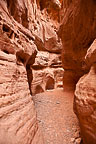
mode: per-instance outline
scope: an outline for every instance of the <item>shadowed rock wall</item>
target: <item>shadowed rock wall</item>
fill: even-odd
[[[83,143],[86,144],[95,144],[96,142],[96,39],[95,41],[96,35],[96,1],[92,0],[64,0],[63,4],[63,8],[61,12],[62,14],[63,19],[60,26],[58,33],[62,40],[63,45],[62,54],[62,61],[63,67],[65,71],[64,72],[63,84],[65,91],[66,89],[71,90],[76,88],[75,93],[74,106],[74,110],[79,120],[81,131],[81,135],[83,139]]]
[[[87,144],[95,144],[96,142],[96,110],[96,40],[94,40],[94,41],[90,47],[89,48],[85,57],[86,66],[87,66],[89,70],[88,74],[87,74],[82,77],[81,77],[76,86],[75,94],[74,105],[74,110],[77,115],[79,119],[81,130],[82,135],[84,143]]]
[[[77,0],[66,0],[64,1],[63,10],[63,19],[61,23],[61,25],[59,29],[58,35],[61,37],[63,45],[62,56],[62,61],[64,70],[65,68],[64,79],[64,87],[68,88],[67,87],[67,86],[71,88],[75,86],[78,80],[83,74],[87,72],[87,68],[84,67],[84,58],[86,54],[87,50],[95,38],[96,36],[96,2],[93,0],[87,0],[89,1],[83,0],[78,0],[78,3]]]

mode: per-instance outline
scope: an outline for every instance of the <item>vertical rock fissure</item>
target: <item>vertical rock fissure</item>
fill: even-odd
[[[27,78],[28,83],[29,87],[30,94],[32,95],[32,87],[31,89],[33,77],[32,70],[32,65],[34,64],[37,52],[36,50],[33,52],[31,56],[27,53],[26,53],[22,50],[21,50],[16,53],[17,63],[18,64],[22,63],[25,67],[26,68]]]
[[[31,66],[30,68],[30,64],[27,64],[26,66],[27,78],[29,87],[30,93],[32,96],[32,91],[31,87],[33,78]]]

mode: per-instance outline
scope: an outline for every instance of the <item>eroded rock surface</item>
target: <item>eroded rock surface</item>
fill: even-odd
[[[37,86],[42,87],[40,88],[44,90],[41,92],[47,91],[45,90],[50,90],[51,88],[51,90],[55,88],[59,88],[64,86],[63,85],[62,80],[64,79],[62,79],[64,71],[63,68],[59,68],[55,69],[56,68],[50,69],[51,68],[47,68],[44,70],[33,71],[34,79],[33,77],[33,81],[32,88],[34,95],[37,87]]]
[[[95,38],[96,36],[96,2],[93,0],[87,0],[89,1],[83,0],[73,0],[75,1],[68,0],[64,0],[63,11],[62,9],[63,16],[63,20],[59,29],[59,31],[58,33],[62,40],[63,44],[62,58],[63,68],[64,68],[66,72],[66,76],[64,78],[64,86],[69,88],[70,86],[70,90],[73,86],[73,89],[78,80],[83,74],[87,72],[87,69],[84,69],[83,66],[84,62],[84,58],[86,54],[87,50]],[[70,78],[66,79],[67,76],[68,78],[68,72]],[[74,74],[74,72],[76,74],[76,78]],[[70,85],[68,84],[71,83]],[[86,13],[87,11],[87,15]]]
[[[33,79],[32,88],[33,94],[38,93],[39,93],[39,91],[43,92],[47,90],[56,88],[63,87],[63,77],[64,69],[62,68],[61,59],[61,55],[59,54],[54,54],[46,52],[38,52],[37,56],[36,57],[35,62],[32,67],[33,67],[34,71],[33,69],[33,77],[34,75]],[[37,90],[37,86],[38,88],[40,90]]]
[[[21,143],[28,144],[34,144],[38,143],[39,144],[43,144],[43,139],[40,131],[39,130],[39,129],[36,116],[36,112],[35,110],[33,101],[31,95],[30,97],[30,93],[27,82],[27,78],[26,71],[24,67],[19,65],[16,65],[16,58],[14,55],[10,54],[5,54],[5,53],[0,51],[0,95],[0,143],[5,144],[23,144]]]
[[[55,83],[57,86],[57,81],[55,81],[54,75],[58,75],[58,78],[61,82],[62,76],[55,74],[60,72],[61,67],[60,52],[61,54],[62,45],[61,41],[58,37],[56,32],[59,20],[59,12],[61,7],[61,3],[57,0],[48,1],[38,0],[30,1],[32,0],[1,0],[0,3],[0,77],[1,75],[0,82],[0,144],[30,144],[43,144],[42,132],[40,132],[36,116],[36,113],[31,95],[33,90],[35,94],[45,91],[46,89],[55,88]],[[47,51],[48,56],[45,55],[38,57],[40,53],[39,51]],[[33,89],[32,84],[32,80],[34,76],[38,76],[34,78],[35,84],[35,90]],[[38,51],[37,63],[33,57],[37,56],[33,52]],[[45,79],[43,84],[44,86],[44,90],[39,80],[40,77],[43,81],[45,77]],[[34,70],[32,70],[32,65],[35,61],[35,66]],[[50,59],[49,57],[50,55],[54,55]],[[42,72],[44,67],[44,73]],[[51,68],[53,72],[50,72]],[[50,82],[53,84],[50,86]],[[47,82],[47,86],[44,84]],[[53,11],[55,13],[52,15]],[[49,54],[50,51],[52,54]],[[57,67],[57,70],[54,68]],[[28,86],[29,83],[29,88]]]
[[[61,19],[63,18],[61,25],[59,29],[58,34],[62,40],[63,45],[62,56],[62,62],[64,70],[63,85],[65,90],[75,89],[75,85],[76,86],[75,95],[74,106],[74,110],[77,115],[78,118],[80,123],[81,132],[84,144],[95,144],[96,142],[96,111],[95,113],[96,106],[95,108],[96,102],[96,39],[96,1],[92,0],[87,0],[89,1],[83,0],[64,0],[63,5],[63,7],[61,13]]]
[[[27,1],[23,0],[19,2],[18,0],[14,1],[2,1],[4,0],[0,1],[0,11],[1,9],[0,18],[0,34],[1,36],[0,41],[1,45],[0,47],[1,51],[2,51],[8,54],[14,54],[18,55],[18,53],[22,56],[21,60],[17,55],[17,64],[22,64],[26,67],[27,60],[32,56],[33,58],[33,54],[35,50],[39,51],[37,56],[36,61],[33,67],[36,69],[49,68],[47,67],[54,68],[52,67],[57,68],[57,72],[59,67],[62,67],[61,63],[60,52],[61,54],[62,45],[61,41],[58,37],[56,31],[58,24],[59,18],[57,20],[54,16],[54,14],[52,18],[51,16],[53,12],[59,17],[60,16],[58,15],[61,7],[61,3],[58,0],[45,2],[43,0],[39,1],[34,0],[33,3],[31,0]],[[44,4],[44,8],[41,8],[42,4]],[[48,51],[44,53],[40,51]],[[49,70],[49,75],[51,75],[50,72]],[[50,8],[50,12],[48,11]],[[30,71],[32,73],[31,68]],[[57,9],[54,8],[57,7]],[[14,5],[14,10],[13,8]],[[58,8],[58,13],[57,11]],[[44,78],[43,76],[42,79]]]
[[[80,124],[82,136],[84,143],[85,144],[92,144],[90,143],[95,144],[96,142],[96,64],[93,64],[93,65],[90,70],[90,72],[86,75],[85,75],[81,78],[80,79],[76,87],[75,95],[74,110],[78,117]]]
[[[80,124],[82,134],[82,138],[83,138],[85,144],[95,144],[96,142],[96,125],[95,121],[96,115],[96,110],[95,112],[96,106],[95,108],[96,102],[96,40],[94,40],[94,41],[87,51],[87,53],[85,57],[85,61],[86,65],[84,66],[88,67],[89,71],[89,73],[80,78],[80,79],[76,86],[75,96],[74,105],[74,110],[78,117]]]

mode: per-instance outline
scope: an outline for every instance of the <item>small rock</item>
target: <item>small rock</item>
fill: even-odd
[[[75,138],[79,138],[80,136],[80,135],[79,131],[76,131],[74,135]]]
[[[59,100],[58,102],[57,100],[56,104],[60,104]]]
[[[75,138],[71,138],[71,142],[75,142]]]
[[[76,141],[76,144],[80,144],[81,142],[81,138],[77,138],[79,139],[76,139],[75,143]]]

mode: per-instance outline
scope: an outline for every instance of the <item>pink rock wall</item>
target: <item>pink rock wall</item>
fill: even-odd
[[[43,139],[39,129],[36,117],[36,112],[35,110],[33,101],[31,96],[30,95],[29,88],[28,88],[26,72],[24,67],[19,65],[16,65],[16,58],[14,55],[10,54],[5,54],[5,53],[0,51],[0,95],[0,143],[9,144],[20,144],[24,143],[25,144],[34,143],[43,144]]]
[[[30,94],[30,87],[28,87],[28,71],[26,71],[26,65],[30,63],[31,67],[33,63],[31,58],[35,57],[33,52],[38,51],[38,55],[37,55],[35,64],[33,66],[33,78],[34,78],[32,86],[32,91],[34,91],[34,94],[42,92],[48,89],[52,89],[56,87],[62,86],[61,81],[62,81],[63,71],[61,63],[60,56],[62,45],[61,41],[58,37],[56,32],[58,24],[59,18],[59,11],[62,4],[58,1],[49,1],[50,8],[47,4],[46,1],[43,9],[41,8],[43,1],[35,0],[34,1],[28,0],[20,0],[22,1],[16,0],[4,0],[6,1],[1,0],[0,3],[0,77],[1,75],[0,82],[0,143],[9,144],[23,144],[21,143],[28,144],[44,144],[42,133],[39,128],[36,116],[36,112],[32,98]],[[41,54],[40,50],[41,51],[46,51]],[[58,74],[61,70],[61,75]],[[54,13],[52,17],[52,12]],[[41,82],[39,81],[41,77]],[[44,81],[42,84],[42,79]],[[52,84],[50,87],[50,82]]]

